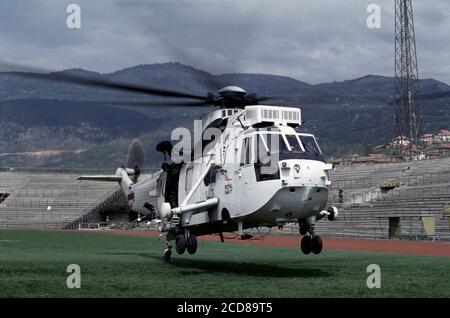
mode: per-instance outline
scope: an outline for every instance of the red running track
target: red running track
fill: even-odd
[[[342,238],[322,237],[324,249],[339,250],[348,250],[365,251],[387,253],[415,254],[437,256],[450,256],[450,243],[444,242],[424,242],[412,241],[390,240],[356,239]],[[287,235],[276,235],[266,236],[262,239],[243,240],[237,239],[235,235],[229,234],[225,235],[225,241],[237,243],[274,246],[299,248],[300,242],[299,236]],[[159,236],[158,232],[145,231],[141,230],[112,230],[107,232],[120,234],[150,236]],[[219,235],[200,236],[200,240],[219,241]]]

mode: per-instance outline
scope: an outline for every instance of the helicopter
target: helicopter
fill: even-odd
[[[305,254],[319,254],[323,247],[322,239],[315,233],[315,223],[323,218],[333,222],[338,216],[338,209],[333,206],[327,207],[328,189],[331,184],[329,173],[333,168],[332,164],[327,163],[314,135],[301,132],[302,123],[301,108],[260,104],[270,98],[248,93],[238,86],[225,86],[215,94],[209,93],[205,96],[171,91],[124,83],[112,82],[99,77],[93,78],[80,77],[76,74],[60,72],[49,74],[35,71],[16,75],[79,85],[166,97],[185,99],[179,102],[144,102],[124,103],[129,105],[149,107],[154,106],[186,106],[190,107],[215,106],[219,107],[202,115],[200,119],[200,132],[194,140],[192,148],[185,140],[174,145],[168,140],[158,143],[155,150],[163,154],[165,159],[159,171],[149,176],[141,176],[141,167],[137,164],[133,167],[120,166],[113,175],[92,175],[80,176],[78,180],[91,180],[111,182],[118,182],[130,208],[148,220],[155,222],[166,242],[163,259],[167,262],[171,260],[174,241],[177,254],[195,254],[197,250],[197,236],[218,234],[223,243],[225,232],[237,232],[243,240],[251,238],[245,231],[252,228],[267,227],[282,227],[287,223],[298,223],[301,240],[300,249]]]

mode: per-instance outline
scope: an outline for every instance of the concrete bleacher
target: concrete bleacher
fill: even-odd
[[[432,239],[446,241],[450,241],[450,229],[449,216],[446,210],[450,202],[450,158],[442,158],[440,159],[371,165],[349,166],[337,166],[331,173],[332,185],[329,192],[329,204],[339,207],[339,218],[334,222],[321,221],[316,224],[318,233],[348,237],[371,238],[390,238],[389,227],[389,218],[400,218],[400,238],[421,239]],[[426,232],[423,217],[433,217],[435,224],[434,235]],[[379,188],[383,182],[397,182],[399,186],[386,192]],[[343,190],[343,202],[339,204],[339,189]]]
[[[77,181],[78,174],[42,173],[8,172],[0,172],[0,194],[8,194],[0,203],[0,228],[7,228],[54,229],[76,228],[79,222],[94,221],[97,216],[96,211],[119,195],[118,187],[116,183],[89,181]]]
[[[390,238],[389,227],[390,218],[400,218],[401,238],[424,239],[432,239],[450,242],[449,208],[450,204],[450,158],[437,159],[384,164],[352,166],[338,166],[330,172],[332,184],[329,190],[329,205],[337,206],[339,210],[339,218],[333,222],[322,220],[316,223],[316,231],[320,235],[366,238]],[[77,228],[79,223],[98,222],[98,211],[121,195],[116,183],[77,180],[79,173],[19,172],[0,172],[0,228],[61,229]],[[425,231],[423,217],[434,217],[435,231],[432,236]],[[380,189],[380,183],[395,182],[400,186],[386,192]],[[339,204],[339,189],[344,189],[344,200]]]

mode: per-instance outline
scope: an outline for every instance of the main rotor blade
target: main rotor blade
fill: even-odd
[[[166,97],[187,98],[205,101],[207,98],[203,96],[196,95],[161,89],[138,85],[110,81],[99,77],[95,78],[90,78],[66,72],[52,72],[24,66],[0,63],[0,68],[5,69],[12,74],[26,78],[31,78],[82,85],[101,88],[118,90],[136,93],[159,96]]]
[[[199,107],[212,106],[205,102],[177,102],[171,103],[153,102],[149,102],[141,101],[143,102],[134,101],[130,102],[126,101],[98,101],[80,100],[80,102],[93,103],[105,105],[129,106],[138,107],[156,107],[161,106],[161,107],[165,106],[170,107]]]
[[[143,101],[109,101],[97,100],[67,99],[45,98],[34,98],[35,100],[54,101],[65,101],[96,104],[107,106],[127,106],[148,108],[151,107],[165,107],[163,106],[172,107],[201,107],[214,106],[204,102],[199,101],[191,102],[193,101],[183,102],[175,102],[169,103],[171,102]]]

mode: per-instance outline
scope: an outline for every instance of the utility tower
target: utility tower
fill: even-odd
[[[412,0],[395,0],[395,89],[394,93],[395,121],[395,129],[398,136],[404,136],[404,138],[409,140],[411,144],[419,145],[420,139],[422,132],[422,114],[419,102],[419,90],[418,71],[416,49],[413,13]]]

